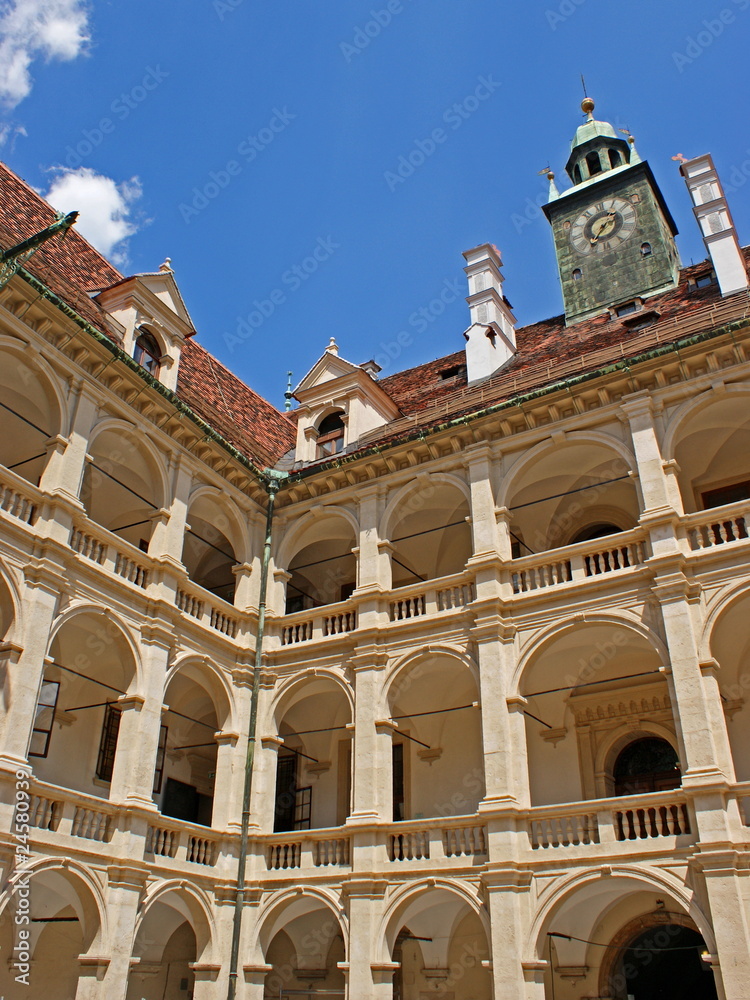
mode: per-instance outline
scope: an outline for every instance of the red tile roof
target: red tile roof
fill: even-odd
[[[294,447],[296,439],[296,425],[247,386],[193,339],[185,343],[178,372],[177,393],[201,417],[239,450],[261,467],[274,465],[276,461]]]
[[[193,410],[247,457],[261,466],[271,465],[294,446],[296,431],[293,423],[232,374],[195,341],[189,341],[184,347],[178,374],[177,393]],[[112,334],[98,305],[89,295],[121,281],[125,277],[73,228],[62,240],[58,237],[44,244],[24,266],[88,322],[111,338]],[[0,246],[7,248],[49,226],[56,218],[56,211],[36,192],[4,164],[0,163]]]

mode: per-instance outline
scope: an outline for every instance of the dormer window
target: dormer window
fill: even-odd
[[[162,352],[156,339],[152,334],[145,330],[141,330],[135,342],[134,355],[134,360],[151,374],[154,378],[158,378],[159,374]]]
[[[344,432],[343,411],[335,411],[324,418],[319,425],[318,430],[316,456],[319,459],[340,453],[343,449],[344,439]]]

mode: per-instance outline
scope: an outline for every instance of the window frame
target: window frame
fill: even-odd
[[[29,753],[29,756],[44,758],[48,757],[50,743],[52,730],[54,724],[61,683],[60,681],[51,680],[43,678],[35,710],[34,723],[32,730]],[[36,725],[37,719],[40,714],[40,709],[51,709],[51,716],[49,722],[49,728],[43,728]],[[44,752],[39,752],[31,749],[34,743],[34,734],[43,734],[46,738],[44,744]],[[45,686],[54,684],[56,688],[54,699],[52,703],[42,701]]]
[[[162,351],[158,340],[152,332],[145,328],[140,328],[136,331],[137,335],[134,340],[133,357],[137,364],[138,364],[154,377],[158,379],[161,368]],[[144,344],[139,342],[143,340],[150,341],[153,347],[148,347]],[[153,365],[144,362],[144,357],[150,359]]]

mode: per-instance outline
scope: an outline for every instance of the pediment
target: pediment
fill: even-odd
[[[307,373],[294,390],[294,395],[308,391],[333,380],[348,376],[356,378],[358,374],[364,374],[360,367],[330,352],[326,351]]]

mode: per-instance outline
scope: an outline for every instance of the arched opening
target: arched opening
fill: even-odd
[[[350,726],[352,719],[350,703],[339,684],[328,678],[315,678],[298,684],[277,712],[277,734],[283,742],[278,751],[274,803],[273,829],[277,832],[335,827],[344,824],[350,811],[351,797],[352,751]]]
[[[89,889],[76,875],[57,869],[47,868],[30,875],[27,895],[16,893],[0,918],[0,946],[4,960],[0,965],[0,995],[7,997],[42,997],[46,1000],[68,1000],[75,995],[81,971],[79,957],[87,954],[100,932],[99,912]],[[28,946],[30,962],[27,981],[19,982],[15,978],[20,972],[11,959],[20,960],[20,952],[12,950],[25,942]],[[19,929],[29,932],[24,942],[19,936]],[[14,919],[28,917],[28,923],[14,923]]]
[[[147,551],[152,533],[155,513],[163,506],[162,486],[152,458],[141,445],[136,434],[121,428],[109,428],[96,435],[90,447],[91,460],[87,464],[81,492],[81,499],[90,518],[97,523],[143,551]]]
[[[644,242],[641,246],[640,251],[643,258],[651,256],[652,252],[652,245],[648,242]]]
[[[8,469],[34,485],[38,485],[48,460],[47,442],[60,432],[60,414],[52,389],[43,375],[20,355],[3,349],[0,353],[0,414],[2,421],[3,432],[0,436],[0,462]]]
[[[678,480],[686,513],[737,503],[750,498],[750,411],[747,394],[726,393],[723,397],[691,414],[679,428],[674,453],[678,468]]]
[[[160,370],[162,353],[161,348],[155,336],[145,328],[141,328],[138,336],[135,341],[134,350],[134,360],[149,372],[153,377],[158,379]]]
[[[648,881],[632,870],[608,879],[588,879],[563,897],[546,921],[539,943],[539,952],[549,963],[545,975],[545,994],[546,998],[600,997],[612,1000],[655,1000],[668,997],[688,997],[692,1000],[715,1000],[717,995],[711,967],[700,957],[711,950],[685,908],[661,886]]]
[[[609,149],[608,154],[610,166],[613,169],[619,167],[622,163],[622,158],[621,153],[617,150],[613,149]]]
[[[162,894],[148,906],[137,932],[131,962],[126,1000],[183,1000],[194,995],[195,976],[191,965],[201,960],[202,952],[206,949],[209,933],[206,918],[196,901],[181,892],[172,890]]]
[[[535,806],[630,794],[648,794],[644,789],[616,792],[613,768],[620,753],[636,739],[658,737],[676,746],[676,730],[666,678],[661,669],[661,656],[644,637],[623,624],[590,622],[563,631],[546,643],[530,660],[519,685],[519,692],[526,700],[525,713],[527,754],[531,804]]]
[[[104,613],[87,610],[63,622],[50,646],[50,661],[45,669],[35,716],[30,747],[30,757],[36,777],[43,781],[102,797],[108,797],[117,753],[121,715],[119,698],[130,691],[135,678],[135,663],[132,651],[119,626]]]
[[[583,275],[582,274],[582,270],[579,268],[575,268],[572,273],[572,277],[574,281],[578,281],[582,280]]]
[[[592,177],[603,171],[603,169],[599,152],[597,151],[591,151],[586,156],[586,163],[589,176]]]
[[[622,952],[614,978],[618,984],[624,979],[625,987],[619,996],[634,1000],[659,1000],[665,996],[688,997],[692,1000],[716,1000],[717,992],[711,966],[701,957],[707,953],[704,939],[696,930],[674,923],[664,923],[640,931]]]
[[[222,731],[227,722],[229,708],[226,696],[220,691],[218,682],[212,684],[195,665],[186,664],[172,676],[165,693],[165,703],[168,707],[164,714],[154,785],[154,798],[163,815],[210,827],[212,820],[218,761],[217,733]]]
[[[391,921],[387,933],[391,960],[399,965],[393,976],[393,1000],[418,1000],[422,997],[435,995],[471,998],[475,1000],[490,1000],[493,996],[491,974],[484,964],[489,962],[489,949],[485,928],[477,912],[455,893],[440,886],[417,893],[399,909]]]
[[[303,894],[283,905],[265,921],[260,930],[259,939],[265,963],[273,968],[265,975],[264,996],[286,1000],[308,996],[329,1000],[345,996],[345,975],[338,963],[346,963],[346,950],[343,930],[334,912],[319,899]]]
[[[345,425],[343,419],[344,415],[343,411],[334,411],[323,418],[317,429],[316,452],[316,459],[325,458],[339,453],[343,450],[344,444]]]
[[[720,666],[717,675],[734,770],[738,781],[750,781],[750,675],[747,670],[747,665],[750,661],[750,632],[747,625],[750,620],[750,590],[737,596],[719,615],[713,627],[710,638],[710,654]],[[745,811],[745,821],[750,827],[750,804],[742,800],[742,807]]]
[[[357,569],[355,556],[352,550],[356,547],[357,543],[353,527],[345,518],[334,515],[322,516],[309,526],[297,543],[296,550],[289,563],[288,570],[290,577],[287,584],[285,613],[289,614],[347,600],[355,589]]]
[[[614,795],[621,796],[666,790],[679,787],[681,783],[681,771],[678,755],[670,743],[664,739],[651,736],[641,736],[626,745],[619,753],[613,766]]]
[[[404,498],[391,523],[390,529],[392,582],[394,588],[416,584],[425,581],[462,573],[472,552],[471,532],[467,519],[470,513],[468,500],[457,486],[439,481],[427,480]]]
[[[526,463],[516,475],[510,470],[512,481],[508,489],[506,504],[512,512],[511,531],[513,557],[517,558],[631,529],[637,525],[640,514],[639,498],[625,459],[613,449],[602,443],[571,440],[541,452],[535,461]],[[622,558],[629,562],[631,554],[625,553]]]
[[[235,546],[231,540],[235,535],[236,531],[221,504],[212,496],[203,494],[198,496],[189,506],[188,521],[183,544],[182,561],[192,582],[231,604],[234,600],[235,588],[234,568],[238,563]]]
[[[389,715],[394,725],[392,751],[392,781],[393,821],[398,821],[440,816],[473,815],[484,795],[484,776],[481,721],[477,681],[469,667],[450,656],[436,654],[406,665],[393,680],[388,692]],[[396,842],[393,849],[398,852],[403,845]]]
[[[573,169],[573,180],[575,184],[580,184],[582,181],[582,176],[580,164],[576,163]]]

